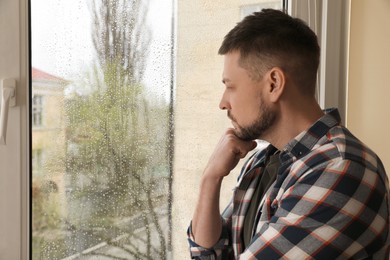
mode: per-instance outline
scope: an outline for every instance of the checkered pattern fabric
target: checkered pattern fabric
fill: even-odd
[[[281,164],[275,183],[269,189],[259,205],[251,243],[244,249],[242,245],[242,229],[246,212],[254,190],[258,176],[262,173],[266,151],[258,151],[247,162],[239,176],[232,201],[223,213],[223,229],[220,239],[213,248],[204,248],[196,244],[190,226],[188,230],[191,258],[196,259],[389,259],[389,184],[384,168],[378,156],[355,137],[345,128],[339,125],[340,119],[337,109],[331,109],[309,129],[299,135],[287,145],[280,155]]]

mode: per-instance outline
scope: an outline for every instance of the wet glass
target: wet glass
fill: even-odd
[[[112,0],[92,1],[31,0],[31,37],[32,41],[31,96],[31,150],[32,176],[31,180],[32,202],[32,259],[170,259],[171,245],[171,199],[173,140],[172,128],[173,120],[172,106],[173,98],[173,60],[172,1],[159,0],[141,1]]]

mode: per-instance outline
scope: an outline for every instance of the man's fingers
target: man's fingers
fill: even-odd
[[[233,152],[240,158],[244,158],[247,154],[250,151],[254,149],[257,145],[258,144],[254,141],[245,141],[236,136],[234,128],[228,128],[225,133],[224,139],[228,142],[231,142],[231,147],[233,148]]]
[[[237,153],[238,154],[240,158],[244,158],[248,153],[249,152],[254,149],[257,145],[258,144],[254,141],[241,141],[240,139],[239,144],[237,147],[238,148]]]
[[[250,151],[257,147],[257,142],[255,141],[250,141],[248,142],[247,142],[249,150]]]

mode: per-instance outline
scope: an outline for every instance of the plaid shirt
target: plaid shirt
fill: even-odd
[[[206,249],[196,244],[190,227],[187,232],[192,259],[352,259],[389,259],[389,184],[384,168],[378,156],[355,137],[344,127],[339,125],[340,119],[337,109],[329,109],[327,113],[308,129],[289,142],[280,155],[281,164],[275,182],[266,193],[259,205],[251,243],[244,249],[242,245],[242,233],[244,220],[258,177],[262,172],[267,151],[263,150],[256,153],[247,162],[239,176],[232,201],[222,214],[223,228],[220,239],[213,248]]]

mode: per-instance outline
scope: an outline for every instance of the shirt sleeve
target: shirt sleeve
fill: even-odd
[[[231,243],[231,219],[233,207],[233,203],[229,203],[225,210],[221,216],[223,224],[221,234],[219,240],[213,247],[209,248],[205,248],[196,244],[194,236],[192,232],[192,225],[190,225],[187,231],[188,240],[190,248],[190,254],[192,259],[212,260],[217,259],[234,259],[233,254]]]
[[[323,169],[309,170],[302,175],[291,179],[281,192],[282,194],[268,203],[268,209],[263,209],[269,214],[268,218],[262,217],[258,225],[257,233],[245,251],[240,255],[239,259],[277,259],[281,258],[290,259],[363,259],[367,258],[380,259],[388,259],[389,213],[388,192],[385,181],[375,172],[358,163],[343,160],[336,163],[327,164]]]
[[[209,248],[205,248],[200,246],[196,244],[194,236],[192,232],[192,225],[190,225],[187,231],[187,236],[189,244],[190,254],[192,259],[212,260],[213,259],[234,259],[234,254],[232,246],[232,224],[233,202],[230,202],[221,215],[223,225],[221,233],[219,240],[213,247]],[[253,153],[250,157],[245,163],[242,168],[240,174],[237,179],[237,185],[242,179],[243,175],[247,172],[251,165],[255,163],[258,159],[262,157],[266,149]]]

